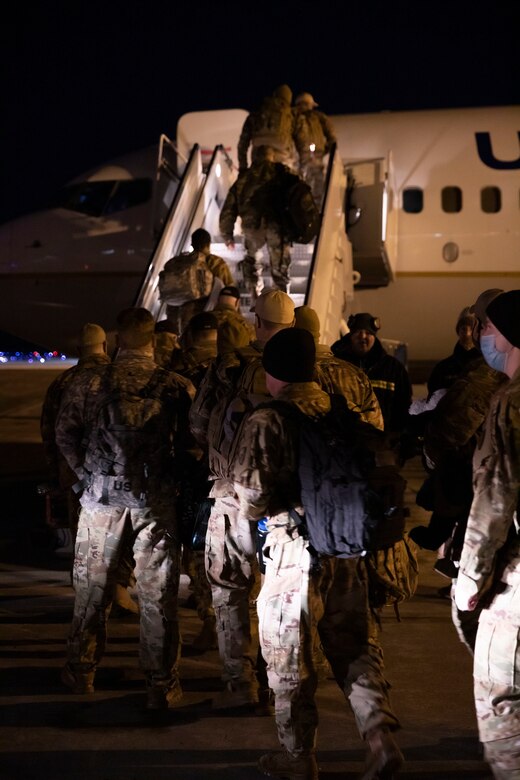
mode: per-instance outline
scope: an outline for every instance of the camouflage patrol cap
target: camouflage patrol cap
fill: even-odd
[[[319,104],[316,102],[311,94],[306,92],[303,92],[298,95],[295,101],[295,105],[298,105],[302,103],[306,103],[311,104],[313,108],[317,107]]]
[[[252,310],[260,319],[277,324],[289,325],[293,323],[294,319],[294,304],[291,298],[284,292],[278,289],[271,289],[264,292],[258,297]]]
[[[304,329],[309,331],[313,337],[316,344],[318,343],[320,334],[320,323],[318,315],[312,307],[303,304],[302,306],[295,308],[295,327]]]
[[[476,316],[480,321],[481,323],[485,323],[487,318],[486,315],[486,310],[491,301],[499,295],[504,292],[502,289],[494,288],[486,290],[479,295],[476,301],[470,308],[470,312]]]
[[[465,307],[459,315],[456,325],[455,330],[457,333],[462,326],[467,325],[472,328],[475,324],[476,320],[476,316],[471,310],[472,307]]]
[[[94,323],[86,323],[83,327],[81,332],[79,341],[80,347],[85,347],[99,345],[103,344],[107,339],[106,333],[102,327]]]

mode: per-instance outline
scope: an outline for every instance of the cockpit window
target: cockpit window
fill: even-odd
[[[84,182],[66,187],[61,190],[52,206],[56,208],[63,208],[91,216],[98,217],[109,215],[144,203],[150,199],[152,194],[152,180],[147,178],[140,179]]]

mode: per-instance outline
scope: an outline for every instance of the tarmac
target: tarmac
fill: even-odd
[[[37,426],[42,395],[53,374],[48,367],[24,374],[22,369],[0,368],[0,484],[4,498],[0,526],[0,780],[255,780],[263,776],[255,767],[262,753],[279,748],[273,717],[212,711],[211,699],[221,687],[218,651],[198,653],[190,646],[201,625],[195,611],[188,607],[188,579],[182,575],[180,614],[183,644],[180,670],[185,697],[178,708],[157,714],[144,710],[144,685],[138,662],[138,616],[110,617],[108,646],[96,677],[96,693],[88,696],[71,695],[59,682],[74,599],[69,577],[70,549],[56,547],[57,537],[45,526],[43,499],[36,494],[36,485],[45,475]],[[399,623],[390,607],[383,610],[381,635],[388,681],[392,684],[392,702],[403,729],[396,735],[407,762],[398,777],[429,780],[492,780],[478,740],[472,692],[472,659],[458,639],[451,623],[450,601],[438,593],[449,581],[433,571],[436,554],[420,551],[420,581],[416,596],[401,605]],[[320,683],[317,699],[319,709],[318,758],[321,780],[355,780],[364,771],[365,751],[349,707],[332,678]],[[406,502],[410,509],[409,526],[427,522],[429,514],[415,505],[415,496],[424,476],[419,458],[408,461],[403,474],[407,480]]]

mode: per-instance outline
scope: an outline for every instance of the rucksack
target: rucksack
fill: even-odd
[[[159,274],[159,292],[160,300],[172,306],[179,306],[183,304],[210,295],[213,283],[213,276],[205,260],[205,256],[200,252],[194,251],[176,256],[167,261],[163,269]]]
[[[328,414],[318,418],[310,418],[290,404],[274,401],[267,405],[278,409],[297,426],[299,433],[299,458],[298,473],[301,486],[301,498],[304,511],[303,521],[293,509],[290,514],[297,522],[301,520],[309,539],[310,545],[317,554],[346,558],[361,556],[368,552],[390,547],[402,538],[404,526],[403,498],[405,481],[394,467],[376,467],[374,454],[363,442],[360,432],[372,427],[360,422],[356,414],[350,411],[341,396],[331,396],[332,408]]]
[[[393,606],[396,616],[400,620],[398,604],[414,595],[418,586],[419,574],[417,556],[419,546],[406,534],[390,546],[368,553],[365,558],[369,584],[369,598],[371,605],[377,609],[387,606]]]
[[[264,99],[259,110],[251,114],[252,143],[254,147],[266,145],[280,151],[284,151],[293,144],[294,116],[291,107],[278,98],[271,96]]]
[[[144,387],[137,389],[122,376],[117,376],[115,366],[109,366],[103,378],[95,413],[90,432],[85,457],[86,487],[90,500],[105,506],[122,506],[130,508],[140,508],[148,506],[150,483],[163,484],[173,477],[171,465],[171,438],[174,410],[166,408],[163,396],[167,372],[160,368],[155,370]]]
[[[304,244],[308,243],[314,239],[318,232],[320,221],[320,214],[313,197],[312,192],[308,184],[298,177],[292,174],[286,174],[286,178],[283,184],[283,230],[284,236],[289,242]]]

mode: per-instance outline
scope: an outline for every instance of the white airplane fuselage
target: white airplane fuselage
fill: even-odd
[[[489,286],[510,289],[520,287],[520,231],[519,208],[520,174],[520,107],[495,108],[388,113],[333,117],[341,155],[346,164],[378,158],[385,161],[384,214],[381,239],[388,254],[391,281],[384,287],[356,288],[352,311],[368,311],[381,318],[381,337],[406,341],[410,360],[437,360],[453,351],[457,315]],[[94,183],[82,200],[81,187],[64,205],[22,217],[0,227],[0,281],[3,303],[0,312],[0,329],[51,349],[71,350],[82,323],[92,320],[111,330],[118,310],[133,304],[155,242],[152,228],[157,152],[156,146],[110,163],[77,179],[75,184]],[[235,151],[244,111],[211,113],[232,116],[232,125],[226,126],[226,139],[210,137],[207,112],[189,115],[189,137],[182,136],[186,149],[196,141],[208,147],[224,141],[226,148]],[[117,196],[118,182],[135,182],[129,198]],[[99,182],[112,182],[113,190],[107,185],[97,200]],[[370,219],[362,210],[360,221]]]

